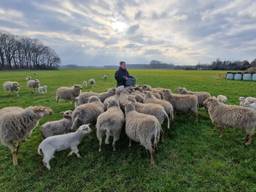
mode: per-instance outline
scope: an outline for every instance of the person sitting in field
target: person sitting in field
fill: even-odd
[[[122,61],[121,60],[119,68],[115,73],[115,78],[117,82],[117,87],[122,86],[132,86],[132,83],[133,85],[134,78],[131,76],[130,76],[126,66],[126,62]],[[130,81],[132,80],[133,80],[133,81]],[[131,84],[130,82],[131,82],[132,82]]]

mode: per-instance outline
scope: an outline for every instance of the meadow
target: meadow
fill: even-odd
[[[256,140],[249,146],[243,145],[243,131],[236,129],[227,129],[221,139],[209,119],[208,115],[204,109],[200,109],[199,122],[195,122],[193,116],[180,114],[175,117],[175,122],[169,131],[165,128],[166,134],[163,142],[159,143],[159,148],[156,154],[156,166],[151,167],[149,163],[149,155],[141,145],[135,144],[128,150],[128,140],[123,133],[117,145],[117,152],[112,152],[111,146],[103,145],[102,152],[98,153],[98,142],[94,133],[85,138],[79,148],[83,158],[79,159],[74,156],[67,157],[68,151],[59,152],[51,162],[52,170],[48,171],[41,163],[41,158],[37,153],[37,147],[42,139],[40,127],[46,121],[61,118],[60,112],[72,108],[72,104],[68,102],[55,103],[55,89],[60,86],[69,86],[94,77],[97,82],[95,87],[82,90],[104,91],[116,85],[113,77],[114,70],[76,70],[36,71],[42,84],[48,85],[48,95],[32,95],[26,86],[26,71],[0,72],[0,84],[7,80],[19,81],[22,85],[19,97],[9,96],[0,88],[0,108],[8,106],[17,106],[26,107],[32,105],[45,105],[50,107],[54,110],[54,114],[41,120],[39,125],[28,140],[21,145],[19,156],[19,166],[13,167],[11,159],[11,154],[7,148],[0,146],[0,191],[6,192],[27,191],[67,191],[71,192],[86,191],[94,192],[99,191],[113,192],[126,191],[132,192],[153,191],[195,191],[199,192],[212,191],[228,191],[251,192],[256,191]],[[139,84],[148,84],[154,87],[163,87],[175,90],[179,85],[195,91],[208,91],[213,95],[223,94],[227,96],[230,104],[239,104],[238,96],[256,96],[256,82],[228,81],[223,78],[225,71],[181,71],[159,70],[130,70],[130,73],[136,77]],[[111,77],[106,80],[101,79],[102,74],[107,74]]]

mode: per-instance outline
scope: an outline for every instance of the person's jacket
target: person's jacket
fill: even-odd
[[[130,77],[129,72],[128,73],[127,69],[125,69],[119,68],[115,73],[115,78],[117,82],[117,86],[126,86],[126,78]]]

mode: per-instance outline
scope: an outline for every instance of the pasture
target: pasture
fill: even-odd
[[[151,167],[149,163],[149,154],[139,144],[135,144],[128,150],[128,140],[123,133],[117,145],[117,152],[112,152],[111,145],[103,145],[101,154],[98,150],[98,142],[94,133],[84,139],[80,146],[81,160],[74,156],[66,157],[69,151],[57,153],[51,162],[52,170],[48,171],[41,163],[41,158],[37,153],[37,147],[41,140],[40,125],[47,121],[61,118],[60,112],[74,107],[68,102],[55,103],[55,89],[60,86],[70,86],[93,77],[97,81],[95,88],[82,90],[104,91],[116,85],[113,77],[114,70],[80,70],[38,71],[36,78],[40,79],[42,85],[48,85],[48,93],[44,95],[32,95],[26,86],[26,71],[10,72],[0,72],[0,83],[9,80],[19,81],[22,85],[19,97],[9,96],[0,89],[0,107],[15,106],[45,105],[51,107],[54,111],[53,115],[43,119],[28,140],[21,145],[19,156],[19,166],[13,167],[11,159],[11,154],[7,148],[0,146],[0,191],[67,191],[71,192],[86,191],[107,191],[111,192],[124,191],[137,192],[146,191],[226,191],[236,191],[243,192],[256,191],[256,140],[249,146],[243,146],[244,133],[240,130],[230,129],[225,131],[223,137],[219,139],[219,133],[214,128],[206,112],[202,107],[199,114],[199,123],[194,122],[194,117],[187,115],[181,115],[175,116],[175,123],[169,131],[165,128],[166,136],[160,144],[156,156],[156,166]],[[225,72],[215,71],[180,71],[158,70],[130,70],[130,73],[136,77],[139,84],[148,84],[154,87],[161,87],[170,88],[174,91],[180,85],[196,91],[208,91],[213,95],[223,94],[227,96],[230,104],[238,104],[238,96],[256,96],[256,82],[232,81],[227,81],[222,78]],[[111,77],[106,80],[101,79],[102,74],[107,74]]]

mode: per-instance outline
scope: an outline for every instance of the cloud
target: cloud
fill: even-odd
[[[216,58],[237,60],[235,59],[245,59],[252,60],[256,50],[256,3],[254,0],[237,0],[233,1],[227,0],[220,1],[212,0],[207,1],[203,0],[190,1],[188,0],[181,1],[175,0],[150,0],[146,1],[130,0],[117,0],[113,1],[103,0],[88,0],[84,1],[80,0],[47,0],[40,2],[31,0],[26,2],[18,0],[0,0],[0,29],[18,35],[22,35],[40,39],[44,43],[54,48],[61,58],[64,64],[73,63],[81,65],[105,65],[118,63],[119,60],[127,60],[128,63],[147,63],[152,59],[156,59],[171,63],[182,64],[192,64],[210,62]]]

